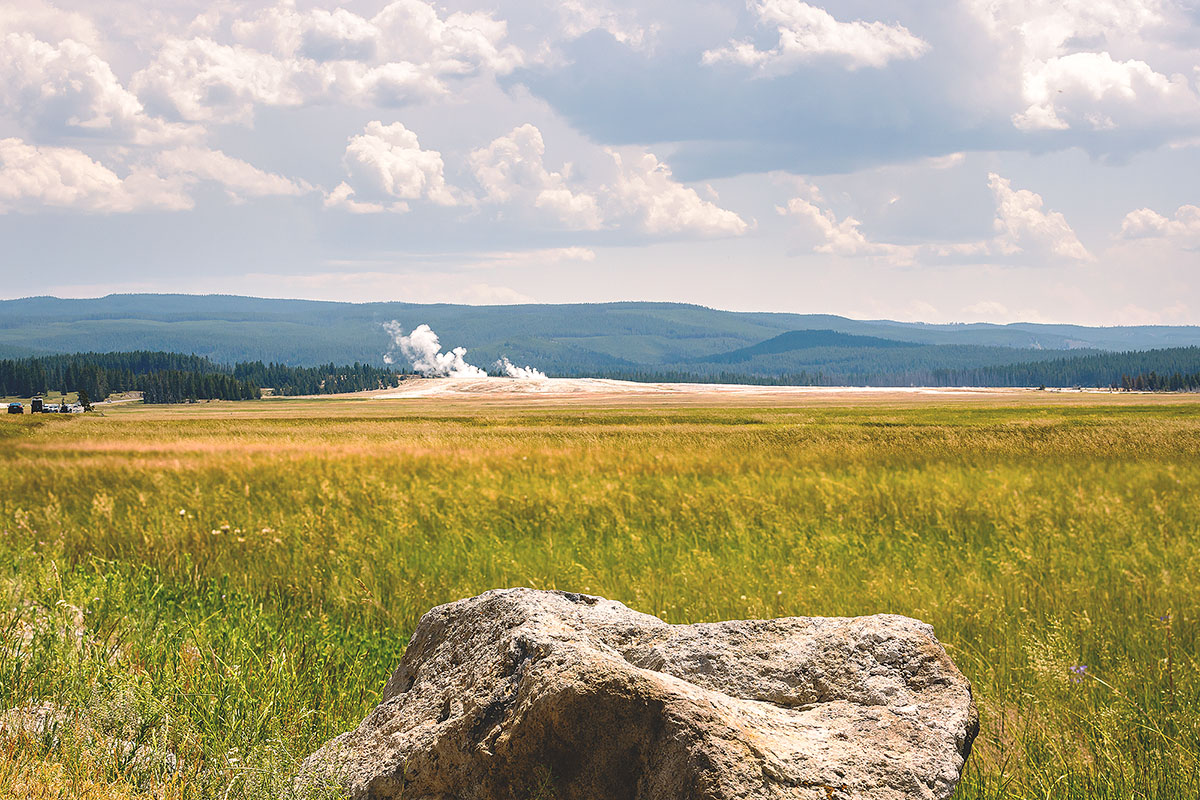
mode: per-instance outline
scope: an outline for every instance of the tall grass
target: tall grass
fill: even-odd
[[[798,409],[505,409],[441,412],[434,406],[378,405],[361,417],[352,404],[330,419],[157,416],[135,410],[102,418],[12,418],[0,427],[0,709],[53,703],[60,725],[55,735],[9,735],[0,751],[0,786],[22,784],[57,796],[249,797],[278,795],[297,759],[356,722],[374,703],[421,613],[433,605],[501,586],[563,588],[605,595],[673,622],[788,615],[908,614],[929,621],[975,689],[983,725],[958,795],[964,798],[1193,798],[1200,794],[1200,685],[1197,640],[1200,584],[1200,416],[1192,406],[930,407]]]

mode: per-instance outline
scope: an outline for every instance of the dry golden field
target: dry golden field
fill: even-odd
[[[357,397],[104,408],[101,415],[3,418],[0,431],[0,710],[46,708],[57,726],[43,734],[8,712],[0,757],[0,797],[278,797],[296,760],[372,708],[419,615],[433,605],[501,586],[561,588],[605,595],[673,622],[788,615],[910,614],[930,622],[976,690],[983,726],[958,795],[963,798],[1193,798],[1200,795],[1200,685],[1197,626],[1200,606],[1200,404],[1194,395],[1123,395],[1014,391],[940,394],[759,391],[572,395],[456,392],[395,401]]]

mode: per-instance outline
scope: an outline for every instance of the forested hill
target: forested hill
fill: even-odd
[[[778,356],[782,353],[755,353],[732,363],[695,364],[680,369],[600,371],[597,375],[643,381],[716,382],[792,385],[1079,386],[1108,387],[1130,390],[1175,391],[1200,391],[1200,347],[1071,356],[1060,354],[1046,360],[957,369],[921,369],[910,366],[888,367],[888,360],[873,361],[862,352],[889,351],[891,346],[861,347],[861,343],[818,336],[819,346],[784,351],[789,358],[823,362],[825,367],[808,367],[779,372],[752,371],[749,366],[757,358]],[[279,395],[326,394],[386,388],[398,385],[405,373],[358,363],[348,366],[291,367],[276,363],[243,362],[227,367],[200,356],[143,351],[126,353],[85,353],[0,361],[0,396],[29,397],[54,391],[79,392],[96,401],[118,392],[140,391],[147,403],[175,403],[198,399],[257,399],[265,387]],[[1005,348],[959,348],[951,346],[915,347],[932,361],[980,357],[976,351],[1001,351]]]
[[[1189,347],[1143,351],[1093,354],[1052,361],[1030,362],[955,370],[940,370],[934,373],[929,385],[942,386],[1101,386],[1138,390],[1165,391],[1200,391],[1200,347]]]
[[[841,333],[830,330],[798,330],[784,333],[751,346],[697,360],[709,363],[730,364],[748,361],[757,356],[778,354],[818,348],[885,349],[918,346],[913,342]]]
[[[358,304],[209,295],[112,295],[95,299],[32,298],[0,302],[0,357],[92,351],[162,350],[198,354],[223,364],[260,361],[299,366],[360,363],[381,366],[390,341],[381,324],[395,319],[407,330],[426,322],[440,335],[444,347],[465,346],[471,361],[485,367],[502,356],[557,374],[668,369],[753,347],[792,331],[825,332],[910,343],[911,347],[892,347],[893,359],[905,358],[914,345],[1012,349],[1009,353],[966,365],[957,360],[936,364],[923,356],[922,368],[952,368],[1033,360],[1038,353],[1088,349],[1117,351],[1200,345],[1200,326],[1087,327],[1070,325],[992,324],[932,325],[876,320],[854,320],[836,316],[724,311],[686,304],[633,302],[601,304],[478,306],[377,303]]]
[[[66,393],[83,391],[91,400],[101,400],[113,393],[141,392],[147,403],[174,403],[197,399],[252,399],[260,397],[262,388],[270,388],[274,394],[291,395],[350,392],[396,386],[402,376],[394,367],[385,369],[358,363],[348,366],[290,367],[276,363],[244,362],[232,366],[222,365],[200,356],[150,351],[110,353],[83,353],[19,359],[0,360],[0,396],[30,397],[54,391]]]

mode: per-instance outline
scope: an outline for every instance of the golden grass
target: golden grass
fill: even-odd
[[[761,616],[902,613],[928,620],[975,687],[984,725],[959,797],[1195,797],[1200,789],[1200,669],[1197,662],[1200,562],[1200,414],[1194,398],[1059,395],[1034,401],[1016,400],[820,403],[800,407],[550,403],[331,400],[120,409],[85,418],[15,418],[0,427],[0,553],[10,566],[0,576],[0,702],[7,708],[45,702],[94,710],[92,724],[155,756],[121,765],[114,774],[139,792],[165,791],[173,774],[157,763],[166,752],[179,761],[179,797],[277,797],[297,759],[371,708],[418,617],[430,606],[499,586],[524,585],[599,593],[675,622]],[[60,764],[68,774],[90,774],[70,752],[28,746],[8,758],[29,772]]]

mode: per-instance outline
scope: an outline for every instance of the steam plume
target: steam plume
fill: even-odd
[[[527,365],[523,367],[515,366],[507,357],[503,357],[494,364],[496,370],[503,373],[509,377],[524,379],[546,379],[547,375],[539,370]]]
[[[407,336],[398,322],[394,320],[383,324],[384,328],[392,338],[392,345],[384,356],[385,364],[395,364],[397,350],[412,364],[415,371],[425,377],[486,377],[488,372],[465,361],[466,348],[457,347],[445,353],[441,352],[440,337],[426,324],[419,325]],[[546,374],[528,365],[521,367],[514,365],[507,357],[503,357],[494,364],[494,369],[506,376],[521,379],[547,379]]]
[[[415,371],[425,377],[486,377],[487,372],[465,361],[466,348],[456,347],[446,353],[441,352],[440,337],[426,324],[419,325],[410,334],[405,335],[399,323],[394,320],[382,325],[394,341],[384,359],[385,363],[392,364],[395,359],[394,354],[397,349],[411,362]]]

